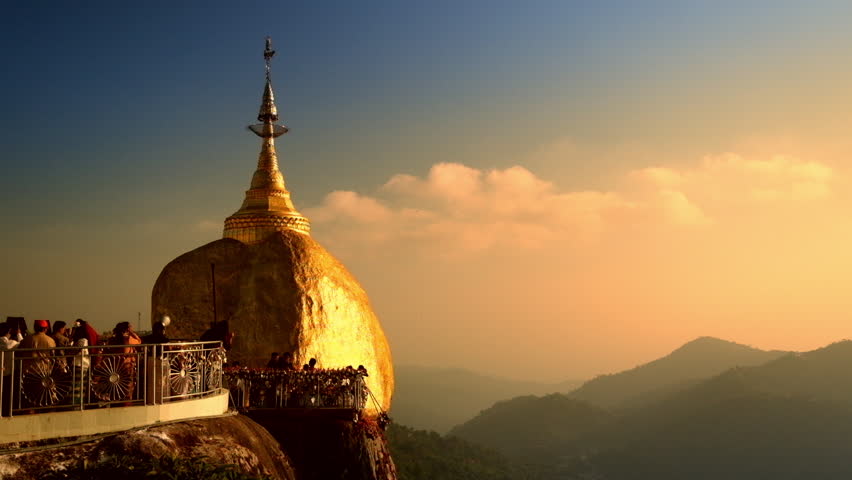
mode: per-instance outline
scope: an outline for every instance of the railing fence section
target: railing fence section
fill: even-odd
[[[150,405],[182,400],[219,393],[222,387],[222,376],[225,354],[221,342],[182,342],[178,343],[131,345],[107,345],[91,347],[62,347],[46,349],[14,349],[0,352],[2,410],[0,416],[11,416],[44,412],[116,406]]]
[[[368,393],[363,372],[349,368],[339,369],[291,370],[264,368],[256,369],[234,367],[223,370],[227,386],[231,394],[232,401],[238,409],[263,408],[348,409],[358,411],[363,410],[367,403]]]

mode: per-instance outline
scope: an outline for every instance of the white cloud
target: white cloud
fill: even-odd
[[[319,206],[305,210],[317,230],[339,248],[372,242],[372,248],[398,243],[452,255],[486,251],[493,248],[535,249],[551,245],[572,245],[593,242],[603,235],[638,227],[710,228],[723,222],[728,209],[760,208],[778,202],[814,201],[830,196],[836,175],[832,168],[823,163],[781,155],[754,157],[727,153],[708,156],[688,167],[654,166],[626,172],[627,187],[611,190],[564,191],[520,165],[502,169],[482,170],[455,163],[434,164],[424,177],[397,173],[370,195],[339,190],[328,194]],[[552,151],[564,150],[562,143]]]

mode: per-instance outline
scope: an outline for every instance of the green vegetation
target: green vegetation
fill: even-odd
[[[505,480],[526,478],[517,467],[513,465],[502,455],[492,450],[475,445],[458,438],[445,438],[435,432],[422,431],[391,423],[387,431],[388,441],[397,471],[399,480]]]
[[[43,480],[117,480],[173,480],[271,480],[267,477],[252,476],[241,472],[233,465],[217,465],[204,458],[183,458],[164,456],[160,458],[124,456],[109,457],[103,461],[93,465],[82,465],[76,468],[52,473],[42,476]]]

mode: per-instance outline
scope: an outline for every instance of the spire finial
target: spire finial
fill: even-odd
[[[270,77],[271,60],[275,53],[272,47],[271,38],[267,36],[264,51],[266,81],[258,118],[259,123],[247,127],[254,133],[263,139],[257,167],[252,178],[251,184],[240,210],[226,219],[224,236],[248,243],[257,243],[273,232],[284,230],[291,230],[306,234],[310,231],[310,222],[297,211],[286,188],[283,175],[279,169],[274,139],[288,131],[287,127],[275,123],[278,119]]]
[[[270,36],[267,36],[265,40],[265,45],[264,56],[266,67],[266,77],[267,81],[270,81],[271,61],[276,52],[272,48],[272,41]]]
[[[277,137],[285,133],[289,130],[284,126],[274,124],[278,119],[277,108],[274,102],[274,95],[271,84],[271,59],[276,54],[272,48],[271,37],[267,36],[266,40],[264,53],[266,76],[266,82],[262,102],[258,116],[258,121],[263,122],[260,124],[249,126],[249,129],[262,138]]]

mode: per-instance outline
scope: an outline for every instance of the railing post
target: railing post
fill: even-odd
[[[11,351],[11,369],[10,367],[11,374],[10,378],[9,413],[9,418],[14,416],[13,412],[15,408],[15,394],[14,396],[16,390],[15,385],[16,384],[15,377],[16,379],[15,372],[16,356],[14,351]],[[19,390],[19,388],[16,389]]]
[[[6,416],[6,388],[4,388],[6,383],[6,359],[7,351],[0,351],[0,370],[2,370],[2,378],[0,378],[0,417]]]

